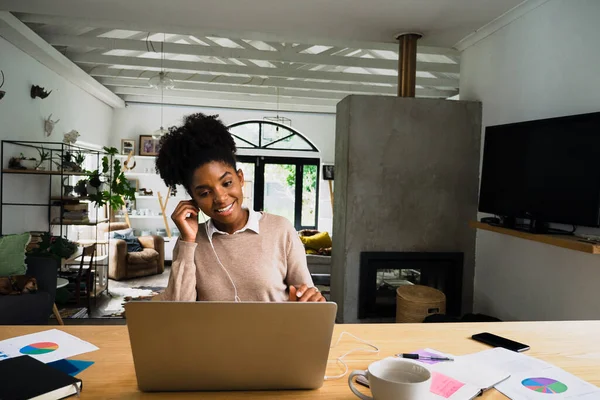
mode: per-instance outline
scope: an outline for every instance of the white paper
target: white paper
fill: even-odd
[[[446,354],[432,349],[424,349],[425,351],[445,357],[451,358],[455,361],[440,362],[426,366],[432,371],[439,372],[465,385],[450,396],[442,396],[434,395],[434,398],[446,398],[450,400],[457,399],[470,399],[477,396],[481,390],[485,390],[490,388],[502,381],[508,378],[509,374],[486,365],[474,364],[469,359],[462,356],[457,357],[450,354]]]
[[[585,400],[600,399],[600,389],[593,385],[580,379],[553,365],[529,356],[500,348],[495,348],[463,357],[471,362],[496,368],[511,374],[510,378],[495,386],[498,390],[511,399],[525,400],[552,399],[578,399]],[[535,391],[536,388],[547,392],[543,393]]]
[[[99,348],[91,344],[76,337],[56,329],[45,331],[4,340],[0,342],[0,354],[4,354],[9,358],[27,355],[45,363],[51,362],[97,350]]]
[[[431,370],[439,372],[452,377],[467,384],[472,385],[481,390],[486,390],[507,379],[509,374],[491,366],[470,359],[469,356],[454,356],[449,354],[445,354],[431,349],[426,349],[426,351],[445,357],[451,358],[455,361],[449,362],[442,362],[429,366]]]

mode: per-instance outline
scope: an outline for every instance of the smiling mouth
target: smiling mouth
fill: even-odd
[[[229,206],[219,209],[214,210],[218,213],[223,213],[227,212],[232,209],[233,206],[235,202],[234,202],[229,205]]]

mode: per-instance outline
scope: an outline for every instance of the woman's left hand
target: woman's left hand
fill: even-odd
[[[326,300],[318,290],[316,287],[308,287],[305,283],[298,288],[292,285],[289,286],[289,301],[302,302],[325,302]]]

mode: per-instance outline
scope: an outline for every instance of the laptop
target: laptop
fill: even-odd
[[[138,385],[141,391],[193,391],[315,389],[323,385],[337,308],[336,303],[303,303],[289,302],[277,303],[255,302],[130,302],[125,305],[126,316]]]

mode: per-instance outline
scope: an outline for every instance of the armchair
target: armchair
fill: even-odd
[[[127,245],[125,241],[120,239],[110,239],[108,249],[108,274],[109,278],[117,281],[125,279],[159,274],[164,271],[164,238],[156,235],[148,236],[138,237],[144,251],[128,253],[127,249]],[[107,236],[109,232],[128,228],[127,223],[111,222],[98,225],[98,233],[103,237]]]

